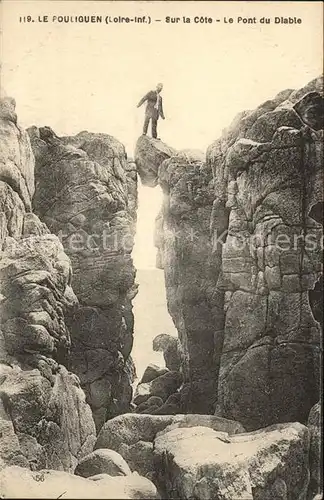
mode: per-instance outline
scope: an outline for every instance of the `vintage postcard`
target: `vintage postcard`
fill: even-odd
[[[0,5],[1,51],[0,151],[0,498],[216,500],[323,500],[321,428],[323,293],[323,3],[315,1],[209,1],[1,0]]]

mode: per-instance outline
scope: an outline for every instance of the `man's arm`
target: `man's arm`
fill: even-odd
[[[163,118],[161,119],[165,119],[163,108],[162,102],[162,98],[161,96],[160,103],[160,116]]]
[[[137,106],[138,107],[139,107],[148,99],[149,93],[147,93],[139,102]]]

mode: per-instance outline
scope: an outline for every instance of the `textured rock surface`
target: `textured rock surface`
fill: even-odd
[[[64,247],[71,260],[73,272],[73,288],[81,304],[75,307],[68,319],[72,339],[71,358],[71,368],[79,377],[93,411],[98,430],[106,418],[128,410],[132,394],[131,386],[134,371],[130,357],[133,339],[133,318],[131,300],[137,292],[134,283],[135,273],[131,256],[135,228],[137,199],[137,177],[134,163],[127,160],[124,147],[110,135],[82,132],[76,136],[59,138],[49,127],[40,128],[32,127],[29,131],[36,160],[36,189],[33,203],[36,211],[52,231],[60,236]]]
[[[38,221],[38,228],[41,235],[23,234],[20,239],[7,238],[4,243],[0,267],[2,301],[1,308],[1,328],[5,343],[5,347],[9,354],[39,353],[46,355],[50,355],[54,352],[57,356],[69,347],[70,343],[69,334],[64,321],[64,312],[76,299],[70,287],[70,263],[57,237],[47,233],[42,224]]]
[[[3,446],[2,439],[7,440],[9,435],[3,435],[0,443],[1,450],[0,455],[4,464],[12,464],[28,466],[32,469],[53,468],[60,470],[73,471],[79,459],[91,452],[95,439],[95,430],[89,406],[85,403],[85,396],[79,385],[77,378],[62,366],[58,365],[51,359],[36,355],[33,360],[26,359],[26,363],[21,362],[8,372],[0,387],[3,408],[1,420],[6,422],[10,430],[11,439],[16,436],[14,448]],[[32,363],[39,368],[32,369]],[[26,458],[22,463],[21,455]]]
[[[140,381],[140,383],[148,383],[160,376],[163,375],[168,372],[168,369],[163,367],[159,367],[159,366],[154,364],[150,364],[146,368]]]
[[[309,291],[313,289],[322,272],[320,239],[322,234],[322,224],[309,216],[313,205],[323,201],[321,188],[323,177],[323,132],[318,126],[323,110],[323,100],[320,96],[321,79],[317,79],[300,91],[283,93],[235,121],[222,138],[210,147],[206,157],[214,172],[216,194],[212,222],[214,240],[222,224],[217,215],[226,209],[230,211],[227,236],[222,248],[222,272],[217,285],[226,291],[224,334],[218,390],[218,410],[220,414],[240,421],[249,429],[259,428],[275,422],[298,421],[306,423],[310,408],[318,399],[318,375],[320,326],[313,316],[309,301]],[[314,128],[309,128],[305,123],[311,124],[314,117]]]
[[[174,415],[180,413],[185,413],[187,409],[187,401],[184,397],[183,384],[183,379],[181,367],[181,346],[178,338],[167,334],[159,334],[154,338],[152,343],[153,351],[162,351],[166,367],[163,368],[153,364],[148,365],[141,380],[137,386],[134,396],[133,402],[136,407],[134,412],[138,413],[168,415]]]
[[[242,422],[249,431],[278,422],[298,421],[306,423],[310,409],[318,399],[319,363],[319,341],[322,318],[319,305],[322,301],[322,250],[321,246],[323,197],[323,101],[322,79],[318,78],[297,91],[285,90],[255,110],[240,113],[223,135],[208,148],[206,158],[192,151],[176,153],[159,165],[158,176],[164,195],[163,207],[157,219],[155,240],[159,250],[158,266],[164,269],[169,311],[180,335],[182,371],[188,392],[187,411],[209,413],[216,410],[217,414]]]
[[[151,396],[145,401],[137,406],[135,410],[136,413],[152,413],[149,411],[152,407],[156,408],[157,407],[158,408],[162,406],[164,402],[163,401],[160,397],[155,396]]]
[[[162,405],[150,412],[149,413],[160,415],[174,415],[185,412],[186,408],[187,407],[183,407],[181,399],[182,393],[179,391],[170,395]]]
[[[311,409],[308,421],[308,426],[310,433],[310,475],[309,498],[313,498],[317,494],[323,494],[323,477],[322,479],[323,470],[322,429],[322,420],[320,403],[318,403]]]
[[[115,477],[111,477],[106,474],[101,474],[87,479],[63,472],[52,470],[44,470],[37,472],[32,472],[26,469],[19,467],[8,467],[0,472],[0,489],[2,498],[53,498],[86,499],[93,498],[97,499],[126,500],[135,500],[142,499],[153,500],[158,497],[155,486],[148,479],[141,477],[135,473],[127,476]]]
[[[176,337],[166,334],[161,334],[153,339],[153,351],[162,351],[166,367],[167,368],[172,371],[179,371],[181,363],[181,355],[180,353],[181,345],[179,345],[179,341]]]
[[[105,449],[97,449],[82,459],[78,464],[75,470],[75,474],[86,478],[92,476],[99,474],[107,474],[110,476],[125,476],[131,474],[131,470],[126,462],[120,454],[113,450]]]
[[[155,396],[161,398],[164,403],[169,396],[177,391],[181,384],[182,380],[181,375],[177,372],[172,372],[170,371],[154,379],[148,383],[142,383],[137,386],[136,392],[134,398],[134,403],[138,405],[147,401],[150,397]]]
[[[321,78],[296,91],[285,90],[253,111],[242,112],[205,154],[195,150],[177,152],[160,141],[141,137],[136,144],[135,162],[127,160],[124,147],[109,135],[83,132],[74,137],[59,137],[49,128],[29,128],[29,136],[18,126],[14,100],[6,97],[0,104],[0,496],[6,498],[156,498],[156,489],[148,479],[156,480],[164,497],[192,499],[312,500],[321,494],[320,405],[312,407],[319,397],[319,360],[323,294],[322,270],[323,94]],[[153,341],[155,350],[162,350],[167,368],[165,373],[151,367],[137,389],[135,413],[111,417],[130,410],[135,369],[130,355],[133,341],[132,301],[137,291],[132,255],[137,203],[137,169],[145,186],[161,185],[164,205],[157,219],[155,240],[158,248],[158,267],[164,270],[169,312],[178,330],[179,339],[162,334]],[[88,401],[99,433],[93,454],[95,427]],[[76,473],[91,479],[69,475],[79,463]],[[35,166],[36,189],[32,207]]]
[[[171,429],[181,427],[191,427],[199,425],[203,425],[209,428],[232,434],[244,432],[244,428],[238,423],[218,417],[206,415],[165,415],[125,414],[117,417],[106,422],[99,434],[94,449],[107,448],[118,451],[130,466],[131,470],[136,471],[142,475],[154,480],[155,468],[153,449],[156,436],[171,425]]]
[[[57,237],[49,233],[48,229],[31,211],[31,199],[34,189],[34,159],[28,136],[17,123],[13,100],[7,99],[0,103],[1,165],[0,198],[1,249],[0,262],[0,469],[7,464],[20,465],[34,469],[49,467],[68,471],[73,470],[78,460],[92,450],[95,437],[95,429],[90,409],[86,402],[77,377],[60,364],[66,362],[70,343],[69,332],[65,322],[65,315],[77,300],[70,285],[71,279],[70,261]]]
[[[163,207],[159,221],[159,263],[164,269],[169,311],[177,328],[180,342],[180,355],[182,359],[182,370],[184,381],[190,383],[187,406],[187,411],[198,413],[212,413],[216,397],[219,352],[221,347],[218,337],[224,315],[223,308],[223,292],[216,289],[219,262],[213,258],[210,237],[210,221],[214,196],[212,169],[206,165],[204,155],[199,152],[190,150],[177,153],[168,160],[164,161],[159,170],[159,181],[164,193]]]
[[[308,459],[309,436],[307,428],[300,424],[280,424],[252,433],[241,434],[233,436],[204,427],[182,428],[173,430],[156,438],[154,449],[157,469],[160,475],[161,487],[165,488],[163,497],[170,499],[180,499],[233,500],[261,499],[268,500],[305,499],[309,480]]]
[[[26,210],[30,212],[31,206],[31,200],[34,193],[34,158],[30,146],[28,134],[21,128],[17,122],[17,115],[15,111],[15,99],[7,97],[0,100],[0,118],[1,122],[0,129],[0,141],[1,145],[0,154],[0,180],[10,186],[13,192],[17,194]]]
[[[175,150],[164,143],[161,140],[148,138],[147,136],[140,136],[136,144],[135,157],[136,167],[141,179],[142,184],[146,186],[155,187],[158,182],[158,171],[160,166],[164,160],[170,158],[175,152]]]

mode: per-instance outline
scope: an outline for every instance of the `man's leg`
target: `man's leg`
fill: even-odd
[[[150,116],[146,114],[145,115],[145,116],[143,128],[143,134],[146,135],[147,133],[149,123],[150,119]]]
[[[153,116],[152,119],[152,136],[153,138],[157,138],[157,121],[159,119],[155,116]]]

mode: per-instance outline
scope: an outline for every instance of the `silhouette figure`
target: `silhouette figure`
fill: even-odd
[[[147,101],[143,130],[143,135],[147,135],[148,126],[151,119],[152,135],[153,138],[157,138],[157,123],[160,115],[162,119],[165,119],[162,103],[162,98],[160,94],[163,88],[163,84],[159,83],[156,87],[156,90],[151,91],[146,94],[140,101],[136,107],[140,107],[143,103]]]

